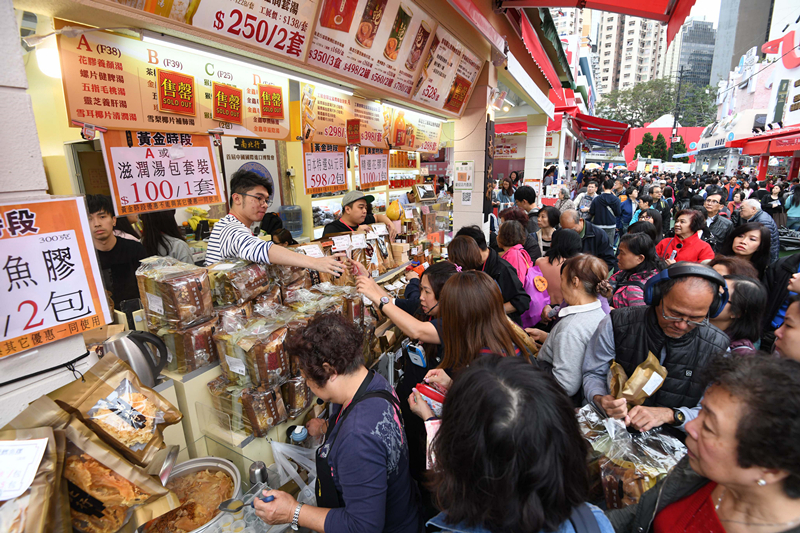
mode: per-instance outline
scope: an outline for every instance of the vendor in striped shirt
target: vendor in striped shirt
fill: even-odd
[[[254,172],[240,170],[233,174],[230,184],[231,193],[229,214],[222,218],[215,224],[210,236],[205,262],[208,265],[222,260],[239,258],[250,261],[262,263],[301,267],[338,276],[344,271],[345,265],[338,260],[338,256],[316,258],[297,253],[280,246],[273,246],[271,242],[262,240],[252,234],[250,227],[255,223],[261,221],[267,210],[269,198],[273,191],[272,184]]]

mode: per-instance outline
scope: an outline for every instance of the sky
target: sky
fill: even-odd
[[[695,3],[690,13],[690,16],[694,16],[699,18],[705,16],[705,20],[713,23],[715,28],[717,28],[721,4],[721,0],[700,0]]]

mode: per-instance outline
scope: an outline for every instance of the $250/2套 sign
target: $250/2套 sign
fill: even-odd
[[[217,169],[216,150],[209,135],[184,134],[144,131],[130,131],[110,130],[100,136],[115,209],[117,216],[223,202]]]
[[[84,197],[70,197],[0,205],[0,267],[3,271],[0,277],[0,290],[3,295],[3,305],[0,312],[0,358],[30,349],[104,325],[111,321],[110,314],[91,237]]]

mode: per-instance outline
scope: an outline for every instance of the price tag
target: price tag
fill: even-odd
[[[375,231],[376,234],[380,236],[384,235],[388,235],[388,230],[385,224],[383,223],[377,223],[372,226]]]
[[[48,439],[41,439],[0,441],[0,455],[3,459],[0,469],[0,501],[6,501],[20,496],[29,488],[32,483],[46,448]]]
[[[242,360],[226,355],[226,361],[228,365],[230,370],[235,373],[241,375],[246,375],[246,369],[245,364]]]
[[[332,152],[328,151],[324,152],[311,152],[305,151],[304,156],[305,170],[304,177],[306,194],[311,194],[321,192],[331,192],[339,190],[343,190],[347,188],[347,183],[345,175],[345,153],[336,151]],[[304,150],[310,149],[304,146]]]
[[[365,234],[357,234],[352,234],[351,239],[352,247],[355,249],[363,249],[367,247],[366,236]]]
[[[404,213],[405,218],[410,219],[414,218],[413,217],[413,209],[406,209],[405,208]]]
[[[428,261],[424,262],[422,266],[424,267],[424,269],[430,268],[428,267],[430,266],[428,262],[426,262]]]
[[[368,232],[366,235],[366,240],[374,240],[378,238],[378,236],[376,233],[372,232]]]
[[[431,254],[430,250],[428,249],[427,248],[424,252],[425,257],[429,257]]]
[[[410,249],[410,255],[414,255],[414,256],[418,254],[418,248],[416,247]]]
[[[320,258],[324,257],[322,250],[319,245],[305,245],[298,248],[305,254],[310,257]]]
[[[148,309],[152,312],[162,315],[164,315],[163,302],[162,298],[154,295],[150,293],[146,293],[146,296],[148,304]]]
[[[346,252],[351,245],[351,239],[350,235],[333,236],[332,239],[334,244],[333,249],[334,252]]]
[[[375,278],[379,277],[380,274],[378,270],[373,270],[371,274],[373,278]]]

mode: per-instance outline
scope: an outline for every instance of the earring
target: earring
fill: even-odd
[[[764,486],[767,484],[766,480],[762,479],[759,479],[757,482],[758,485],[763,487]]]

